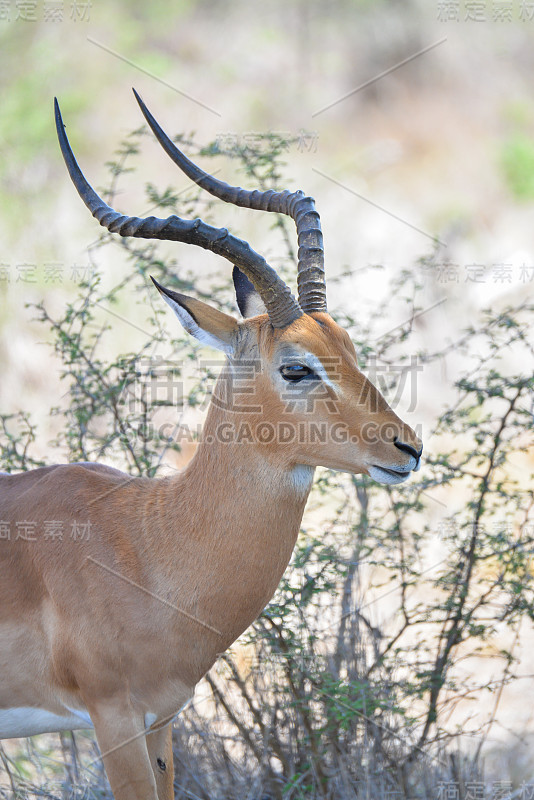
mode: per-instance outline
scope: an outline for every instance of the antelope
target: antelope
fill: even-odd
[[[199,220],[124,217],[102,201],[84,177],[70,147],[56,99],[55,114],[60,147],[71,178],[84,203],[102,226],[122,236],[185,242],[213,251],[231,262],[240,321],[199,300],[152,282],[189,334],[226,355],[194,457],[183,471],[168,478],[135,478],[99,463],[58,464],[0,478],[0,739],[93,727],[115,800],[171,800],[173,796],[172,720],[193,695],[194,687],[216,660],[257,617],[274,593],[292,553],[317,466],[369,476],[382,484],[399,484],[419,467],[423,444],[358,368],[356,351],[348,335],[327,312],[322,233],[313,198],[300,191],[250,191],[227,185],[201,170],[176,147],[135,92],[143,116],[169,157],[190,179],[220,200],[242,207],[288,215],[296,224],[298,243],[298,300],[272,267],[244,241]],[[76,540],[47,536],[47,525],[52,519],[68,528],[85,520],[91,534]],[[319,441],[306,433],[312,423],[324,433]],[[31,536],[23,521],[33,521]]]

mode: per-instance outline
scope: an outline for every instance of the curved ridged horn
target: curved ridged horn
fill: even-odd
[[[171,140],[152,115],[134,88],[134,94],[146,120],[160,144],[177,166],[193,181],[217,198],[235,205],[252,209],[281,213],[287,215],[293,219],[296,225],[298,238],[298,297],[300,306],[304,312],[327,311],[323,242],[319,215],[315,208],[314,198],[304,195],[303,191],[250,191],[231,186],[209,175],[189,160]]]
[[[199,219],[184,220],[174,215],[164,219],[154,217],[140,218],[121,215],[105,203],[92,188],[85,178],[77,163],[67,138],[57,99],[55,99],[55,114],[57,134],[64,159],[71,178],[82,200],[100,224],[111,232],[125,236],[176,241],[197,245],[224,257],[239,267],[251,281],[262,298],[273,327],[283,328],[301,316],[303,312],[288,287],[261,255],[255,252],[248,243],[233,236],[225,228],[219,229],[208,225]]]

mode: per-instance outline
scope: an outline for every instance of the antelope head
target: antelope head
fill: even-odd
[[[134,90],[135,95],[147,122],[167,154],[188,177],[217,198],[242,207],[285,214],[295,221],[298,238],[298,301],[278,274],[245,242],[198,219],[190,221],[173,216],[166,219],[125,217],[106,205],[86,181],[71,151],[56,100],[56,125],[64,159],[77,190],[94,217],[110,231],[125,236],[179,241],[200,246],[223,256],[234,264],[233,276],[238,306],[244,319],[238,320],[203,302],[154,283],[186,330],[202,342],[223,351],[229,360],[216,388],[205,431],[221,442],[254,444],[263,456],[289,468],[323,466],[352,473],[366,473],[380,483],[395,484],[406,480],[419,466],[423,445],[413,430],[399,419],[381,394],[358,368],[357,355],[348,333],[337,324],[327,311],[323,245],[319,216],[312,199],[300,192],[250,191],[227,185],[204,172],[189,160],[167,136]]]

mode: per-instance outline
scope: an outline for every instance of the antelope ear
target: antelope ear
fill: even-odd
[[[163,287],[151,276],[152,281],[160,293],[179,319],[185,329],[194,336],[202,343],[222,351],[228,355],[233,355],[239,323],[233,317],[222,312],[201,301],[184,295]]]
[[[232,275],[236,294],[237,303],[242,316],[245,318],[267,313],[267,310],[259,294],[252,283],[238,267],[234,266]]]

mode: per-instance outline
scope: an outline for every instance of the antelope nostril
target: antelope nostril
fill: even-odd
[[[422,453],[422,448],[418,451],[412,446],[401,441],[397,439],[394,441],[394,445],[400,450],[407,453],[416,459],[419,459]]]

